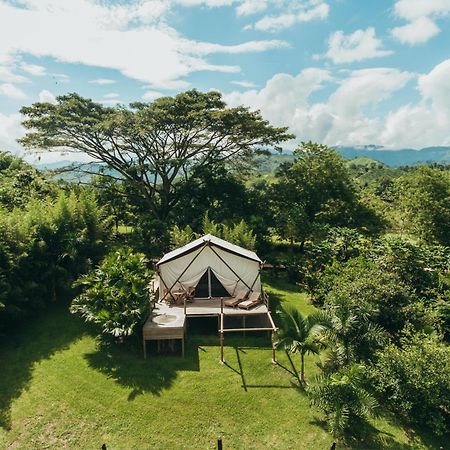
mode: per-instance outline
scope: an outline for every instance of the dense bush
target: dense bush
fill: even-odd
[[[375,387],[383,401],[393,412],[400,415],[408,422],[418,425],[426,425],[439,435],[450,431],[450,347],[435,337],[419,334],[406,336],[402,341],[401,346],[390,345],[386,347],[379,353],[377,362],[371,372]]]
[[[57,184],[48,180],[44,177],[34,168],[23,160],[9,153],[0,151],[0,205],[10,210],[16,207],[23,207],[32,199],[44,199],[49,196],[55,197],[57,190]]]
[[[79,279],[76,283],[84,291],[74,299],[71,306],[71,312],[81,315],[87,321],[100,326],[103,336],[111,336],[120,340],[133,334],[137,328],[147,317],[150,310],[150,295],[148,289],[151,274],[148,269],[145,255],[138,253],[133,253],[128,249],[120,249],[107,255],[100,265],[95,270]]]
[[[4,211],[0,217],[0,301],[4,306],[0,312],[0,325],[20,317],[68,294],[73,281],[79,274],[88,271],[92,264],[97,263],[105,252],[110,230],[109,222],[92,196],[86,194],[74,195],[61,194],[56,202],[30,201],[25,209],[15,209],[11,212]]]

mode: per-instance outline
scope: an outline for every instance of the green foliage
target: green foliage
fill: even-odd
[[[4,325],[42,307],[62,296],[68,294],[73,280],[81,273],[85,272],[100,259],[104,253],[109,235],[110,225],[102,210],[91,195],[85,194],[76,195],[73,193],[68,196],[62,193],[56,202],[43,203],[36,200],[29,202],[25,210],[17,209],[0,215],[0,302],[5,306],[0,312],[0,325]]]
[[[199,237],[196,233],[194,233],[191,227],[187,225],[183,228],[181,228],[176,225],[170,230],[170,237],[171,249],[175,249],[186,245],[194,240]]]
[[[308,142],[301,145],[295,152],[295,159],[293,163],[281,165],[276,175],[276,182],[273,186],[272,200],[276,222],[276,229],[282,237],[295,241],[303,242],[312,234],[325,225],[338,226],[353,226],[360,222],[359,218],[362,214],[362,206],[359,204],[356,191],[344,162],[338,153],[324,145]]]
[[[86,321],[100,326],[102,334],[106,336],[111,336],[120,340],[131,335],[137,331],[137,327],[143,323],[147,317],[150,310],[150,301],[148,287],[150,272],[147,266],[147,262],[144,254],[133,253],[128,249],[120,249],[107,255],[98,268],[88,274],[83,275],[75,284],[83,288],[83,292],[72,301],[71,312],[82,316]]]
[[[382,346],[386,341],[386,335],[385,331],[379,324],[374,321],[374,316],[376,312],[374,305],[367,302],[358,303],[354,298],[350,298],[343,296],[338,296],[332,300],[328,301],[325,308],[325,314],[328,320],[328,325],[324,331],[323,336],[325,342],[328,348],[327,356],[325,362],[322,366],[323,370],[328,373],[341,369],[355,362],[361,362],[368,358],[372,357],[374,352]]]
[[[332,434],[337,437],[341,437],[352,429],[356,429],[360,422],[369,419],[377,414],[378,403],[374,397],[367,389],[365,377],[365,368],[361,365],[353,364],[330,375],[317,377],[315,383],[307,387],[307,391],[310,397],[311,403],[323,410],[326,415],[329,428]]]
[[[297,309],[291,308],[287,308],[280,313],[282,324],[279,334],[279,339],[275,345],[279,348],[284,348],[287,352],[294,353],[299,353],[301,362],[301,372],[299,380],[305,383],[304,366],[305,366],[304,359],[306,354],[318,354],[323,347],[323,343],[320,338],[320,334],[323,330],[327,322],[325,315],[318,313],[305,316]]]
[[[425,425],[438,434],[450,432],[450,347],[439,340],[436,336],[413,333],[402,338],[401,347],[391,344],[384,348],[378,355],[378,360],[372,369],[372,378],[377,391],[385,404],[395,413],[401,416],[406,421],[421,426]]]
[[[203,221],[203,232],[206,234],[211,234],[217,237],[221,238],[234,244],[250,250],[254,250],[256,246],[256,237],[254,234],[252,229],[242,220],[238,224],[232,225],[218,224],[210,220],[208,215],[206,214]]]
[[[47,196],[56,194],[56,185],[43,177],[38,171],[21,159],[7,152],[0,152],[0,205],[10,210],[16,207],[23,207],[32,199],[43,199]]]
[[[246,188],[242,171],[231,170],[224,163],[213,166],[207,166],[198,169],[195,177],[179,184],[179,198],[178,205],[171,216],[172,221],[182,227],[189,225],[196,231],[200,231],[202,227],[202,220],[206,213],[216,223],[234,223],[246,218],[252,206],[250,198],[250,191]]]
[[[419,169],[405,174],[397,179],[395,185],[395,190],[397,198],[397,206],[401,213],[405,228],[414,235],[429,243],[436,243],[446,245],[450,245],[450,173],[427,167],[420,167]]]
[[[36,103],[29,107],[23,107],[21,111],[25,118],[23,126],[30,131],[19,141],[26,147],[59,151],[62,147],[82,152],[106,164],[124,179],[133,184],[155,219],[165,221],[176,208],[180,200],[179,189],[180,185],[196,178],[199,170],[227,163],[232,166],[249,166],[255,153],[270,146],[278,147],[281,143],[292,138],[285,128],[275,128],[263,119],[260,113],[244,107],[228,108],[218,91],[203,93],[196,90],[191,90],[172,97],[160,98],[151,103],[132,103],[129,109],[122,107],[115,108],[107,107],[73,93],[57,97],[56,104]]]

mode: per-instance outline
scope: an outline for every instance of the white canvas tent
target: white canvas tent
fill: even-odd
[[[159,279],[159,299],[166,298],[171,293],[196,287],[196,297],[232,296],[240,290],[261,292],[261,286],[260,273],[263,263],[255,253],[208,234],[180,248],[166,254],[157,264]]]

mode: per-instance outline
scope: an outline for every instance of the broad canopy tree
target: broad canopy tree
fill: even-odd
[[[155,218],[166,221],[180,199],[180,187],[191,179],[195,178],[201,169],[223,163],[243,165],[250,163],[253,155],[270,147],[278,148],[279,144],[294,137],[287,133],[287,128],[272,127],[258,112],[244,107],[229,108],[217,92],[202,93],[196,90],[191,90],[172,97],[160,98],[151,103],[132,103],[129,107],[107,107],[74,93],[57,97],[56,104],[38,102],[20,110],[25,117],[23,124],[29,131],[20,141],[27,149],[82,152],[93,160],[107,165],[110,170],[103,175],[113,177],[117,173],[134,186]]]

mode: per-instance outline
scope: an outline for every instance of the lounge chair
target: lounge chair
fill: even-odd
[[[237,305],[238,307],[243,309],[247,309],[247,310],[256,306],[262,303],[262,297],[260,292],[253,292],[249,295],[248,299],[241,302]]]
[[[237,306],[246,299],[248,295],[248,291],[238,291],[236,295],[233,297],[224,301],[224,305],[229,307],[233,307],[233,308]]]

